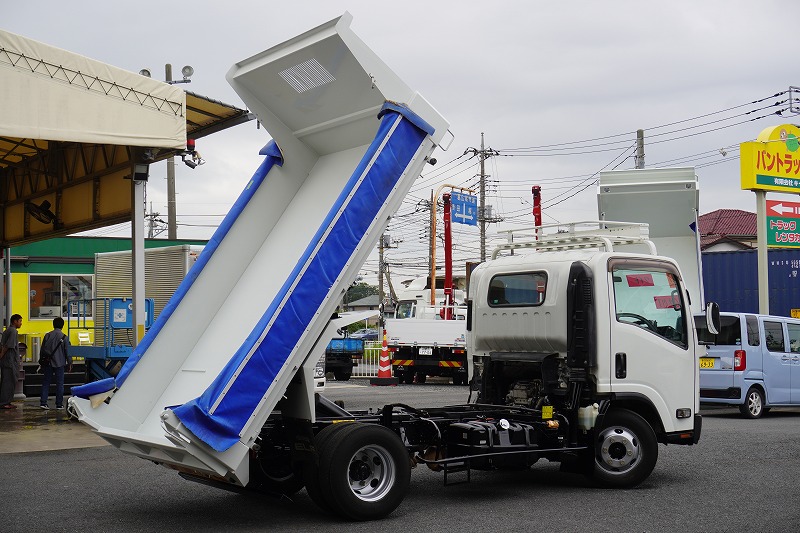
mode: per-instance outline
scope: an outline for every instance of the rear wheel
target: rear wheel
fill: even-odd
[[[423,372],[417,372],[416,375],[416,383],[420,384],[424,384],[426,381],[427,375]]]
[[[334,513],[333,509],[320,485],[319,473],[320,457],[324,449],[327,449],[327,443],[333,435],[354,425],[353,421],[329,425],[317,434],[314,440],[314,447],[316,452],[315,461],[310,461],[305,465],[303,477],[307,492],[314,503],[324,511],[330,513]]]
[[[751,386],[747,393],[744,404],[739,406],[740,412],[744,418],[753,419],[760,418],[765,413],[764,402],[764,396],[760,389]]]
[[[389,514],[402,502],[409,488],[411,466],[407,450],[394,432],[382,426],[367,424],[353,423],[331,434],[323,443],[320,451],[318,475],[319,488],[328,506],[341,516],[353,520],[371,520],[383,518]]]
[[[408,369],[403,371],[402,376],[402,380],[400,380],[406,384],[413,384],[414,382],[414,377],[415,373],[413,369]]]
[[[348,381],[351,377],[352,373],[351,372],[341,371],[334,371],[334,378],[338,381]]]
[[[616,409],[608,412],[604,419],[603,426],[597,434],[595,442],[595,459],[592,475],[595,481],[602,486],[620,488],[636,486],[649,476],[656,464],[658,452],[656,436],[651,426],[640,415],[625,409]]]

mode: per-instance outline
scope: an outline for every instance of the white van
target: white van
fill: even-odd
[[[720,332],[715,336],[706,329],[704,316],[695,316],[699,342],[709,345],[707,355],[699,358],[700,374],[700,398],[702,403],[737,405],[745,418],[759,418],[772,407],[785,406],[800,406],[800,320],[776,316],[726,312],[720,313],[721,323]]]

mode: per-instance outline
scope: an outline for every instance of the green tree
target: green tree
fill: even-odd
[[[378,287],[364,282],[357,282],[350,286],[346,292],[343,299],[343,303],[346,304],[356,301],[371,295],[375,295],[379,294]]]

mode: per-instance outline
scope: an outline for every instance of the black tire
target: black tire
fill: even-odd
[[[424,372],[417,372],[416,375],[416,383],[420,384],[424,384],[426,382],[427,376]]]
[[[751,387],[748,391],[745,398],[745,403],[739,406],[740,413],[744,418],[751,419],[758,419],[765,414],[765,407],[764,409],[765,400],[763,392],[759,389],[755,387]]]
[[[350,380],[352,374],[351,372],[339,371],[335,371],[334,373],[334,377],[336,381],[346,381]]]
[[[400,381],[404,383],[409,385],[414,383],[414,378],[415,372],[411,369],[407,369],[402,372],[401,380]]]
[[[370,424],[353,423],[335,432],[321,445],[319,468],[319,487],[328,505],[341,517],[357,521],[374,520],[386,517],[400,505],[409,489],[411,466],[408,452],[398,436],[392,431],[382,426]]]
[[[467,378],[466,374],[458,373],[459,374],[454,374],[452,378],[453,384],[457,386],[462,386],[466,384],[467,382]]]
[[[315,460],[304,465],[303,476],[307,493],[314,503],[324,511],[333,514],[334,512],[332,505],[328,501],[325,494],[320,485],[319,462],[322,451],[327,448],[327,443],[333,435],[354,425],[354,422],[344,422],[330,425],[319,432],[315,437],[314,442],[314,446],[316,453]]]
[[[626,488],[636,486],[649,476],[657,463],[658,445],[653,428],[640,415],[625,409],[616,409],[610,411],[605,415],[602,428],[597,429],[595,441],[595,458],[592,476],[597,485],[613,488]]]

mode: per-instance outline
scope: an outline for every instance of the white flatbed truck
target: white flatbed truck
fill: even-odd
[[[414,279],[403,291],[399,292],[394,317],[386,319],[385,324],[388,349],[390,353],[393,373],[400,383],[424,383],[428,375],[450,377],[455,385],[466,385],[468,378],[468,365],[466,349],[466,307],[463,303],[465,298],[464,291],[458,289],[454,290],[454,305],[449,306],[452,319],[444,320],[445,304],[437,305],[430,305],[431,295],[427,277]],[[444,289],[436,289],[436,301],[444,302]]]
[[[490,261],[474,270],[470,294],[467,343],[479,376],[478,403],[431,409],[392,404],[371,412],[350,412],[314,393],[314,370],[327,344],[340,326],[331,314],[433,150],[443,141],[449,125],[421,96],[407,88],[349,29],[347,15],[235,65],[227,78],[276,140],[263,151],[266,159],[167,306],[117,376],[74,389],[69,409],[119,450],[173,469],[188,479],[232,490],[291,494],[304,487],[321,509],[353,521],[384,518],[401,503],[409,487],[412,464],[426,464],[448,476],[477,469],[527,468],[540,459],[554,460],[612,486],[631,487],[646,478],[656,464],[657,443],[694,444],[699,438],[697,343],[680,272],[672,260],[650,254],[618,253],[613,247],[620,242],[645,242],[641,236],[557,236],[558,246],[588,249],[565,252],[541,238],[537,244],[511,243],[507,248],[537,247],[535,253]],[[494,280],[508,281],[505,302],[497,298]],[[526,277],[535,279],[534,296],[526,295]]]

